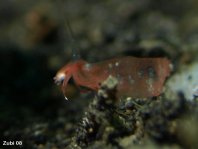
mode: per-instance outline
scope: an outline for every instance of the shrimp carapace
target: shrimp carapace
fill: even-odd
[[[171,68],[171,64],[169,60],[165,58],[139,58],[133,57],[127,56],[129,57],[116,58],[96,63],[89,63],[83,60],[78,60],[74,62],[69,63],[59,70],[57,74],[54,79],[57,84],[62,84],[62,89],[64,94],[67,84],[70,78],[72,77],[76,85],[88,88],[97,91],[99,88],[101,83],[110,76],[110,75],[118,79],[117,91],[117,96],[144,97],[142,98],[158,96],[162,93],[164,81],[170,74]]]

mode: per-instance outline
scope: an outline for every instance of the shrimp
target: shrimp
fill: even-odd
[[[81,59],[69,63],[59,70],[54,78],[56,84],[61,85],[62,90],[64,95],[68,82],[72,77],[77,87],[85,87],[96,92],[99,88],[101,83],[110,76],[110,75],[118,79],[117,91],[116,96],[119,97],[125,96],[145,98],[158,96],[162,93],[164,81],[170,74],[171,68],[171,64],[169,60],[165,58],[139,58],[128,56],[127,57],[115,58],[96,63],[89,63]]]

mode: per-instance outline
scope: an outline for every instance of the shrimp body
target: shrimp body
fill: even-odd
[[[99,89],[101,82],[108,78],[109,74],[114,77],[117,78],[118,82],[117,89],[117,96],[122,97],[120,96],[141,97],[151,97],[158,96],[162,93],[163,85],[165,80],[169,75],[171,70],[170,66],[170,62],[165,58],[138,58],[127,56],[129,57],[116,58],[96,63],[89,63],[83,60],[78,60],[74,62],[70,63],[66,65],[61,69],[58,72],[54,79],[57,84],[60,84],[62,81],[62,89],[64,93],[68,80],[72,77],[77,86],[82,86],[96,91]]]

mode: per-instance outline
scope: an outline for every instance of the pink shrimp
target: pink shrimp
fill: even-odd
[[[150,97],[159,96],[162,92],[163,86],[165,79],[169,76],[171,69],[171,64],[169,60],[165,58],[138,58],[127,56],[129,57],[116,58],[96,63],[89,63],[83,60],[77,60],[66,65],[58,71],[55,77],[54,76],[55,83],[60,84],[62,83],[62,90],[65,95],[65,90],[69,80],[72,78],[77,86],[80,86],[88,88],[92,90],[96,91],[100,88],[100,83],[104,81],[110,75],[118,79],[117,92],[118,97],[124,96],[137,97]]]

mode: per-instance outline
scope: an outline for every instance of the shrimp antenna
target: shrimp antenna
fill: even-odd
[[[64,95],[65,100],[68,100],[68,98]]]
[[[66,33],[70,41],[69,42],[70,45],[72,49],[71,53],[72,51],[72,59],[75,60],[80,59],[81,55],[80,57],[80,51],[78,46],[76,46],[80,44],[76,44],[77,42],[74,36],[74,34],[71,27],[69,20],[69,19],[64,16],[65,12],[64,9],[65,3],[64,5],[64,0],[61,0],[59,1],[62,8],[61,7],[62,20],[64,20],[64,23],[63,23],[65,27],[66,31]]]
[[[67,29],[67,31],[69,35],[69,37],[71,41],[72,52],[72,56],[74,60],[79,59],[80,59],[80,52],[79,48],[76,43],[77,43],[76,38],[75,40],[74,34],[71,27],[70,23],[66,18],[65,21],[66,22],[65,25]]]
[[[62,86],[63,95],[65,99],[65,100],[69,100],[68,99],[65,94],[65,91]]]

